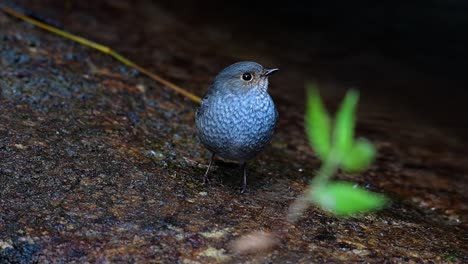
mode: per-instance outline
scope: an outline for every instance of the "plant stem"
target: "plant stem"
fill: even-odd
[[[337,152],[332,149],[329,156],[324,162],[320,168],[316,175],[311,181],[309,185],[302,195],[297,198],[291,205],[288,210],[287,219],[288,222],[293,223],[301,216],[304,210],[309,206],[310,202],[310,198],[311,192],[315,189],[322,187],[327,184],[330,178],[334,175],[338,168],[339,164],[339,156],[334,153]]]
[[[339,164],[339,160],[338,155],[336,155],[334,150],[332,149],[329,156],[328,157],[324,162],[317,173],[315,177],[311,180],[310,185],[312,188],[316,188],[325,185],[338,169]]]

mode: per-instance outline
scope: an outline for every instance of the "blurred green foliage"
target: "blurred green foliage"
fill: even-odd
[[[371,192],[361,188],[354,184],[343,182],[332,182],[331,178],[339,168],[348,173],[361,172],[368,168],[376,156],[376,150],[372,143],[363,138],[355,139],[354,135],[356,110],[359,98],[358,92],[354,90],[349,90],[339,108],[333,123],[325,108],[316,84],[308,84],[308,98],[305,121],[308,138],[313,149],[322,162],[322,166],[312,181],[309,198],[312,203],[339,216],[348,216],[377,210],[384,207],[388,202],[387,198],[383,195]]]

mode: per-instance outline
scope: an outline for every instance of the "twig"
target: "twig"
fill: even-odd
[[[184,96],[196,103],[200,103],[202,99],[198,96],[169,81],[168,81],[156,74],[152,73],[148,70],[140,66],[114,51],[108,47],[86,39],[82,37],[72,34],[49,25],[24,15],[18,13],[6,7],[0,6],[0,10],[1,10],[7,14],[32,24],[40,28],[53,33],[60,36],[97,50],[114,58],[120,62],[128,66],[133,68],[146,75],[163,85]]]

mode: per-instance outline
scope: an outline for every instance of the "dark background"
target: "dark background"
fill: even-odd
[[[467,66],[466,55],[468,20],[467,15],[468,5],[466,1],[345,1],[340,0],[297,2],[293,1],[244,3],[236,2],[202,1],[204,3],[196,3],[192,1],[163,1],[156,1],[189,22],[221,25],[235,29],[239,37],[264,38],[274,42],[281,42],[289,47],[315,47],[313,41],[319,38],[331,45],[349,45],[348,50],[370,50],[377,51],[384,55],[406,62],[422,70],[435,71],[443,77],[462,78],[465,71],[462,66]]]

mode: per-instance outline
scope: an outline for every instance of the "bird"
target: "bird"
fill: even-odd
[[[195,120],[198,138],[202,144],[211,154],[209,165],[203,177],[203,184],[207,184],[209,171],[216,156],[240,163],[243,173],[243,177],[241,189],[241,194],[247,190],[247,162],[251,160],[269,144],[277,127],[279,115],[272,98],[268,93],[269,77],[280,69],[276,68],[267,69],[258,63],[250,61],[241,61],[228,66],[223,69],[215,76],[195,113]]]

